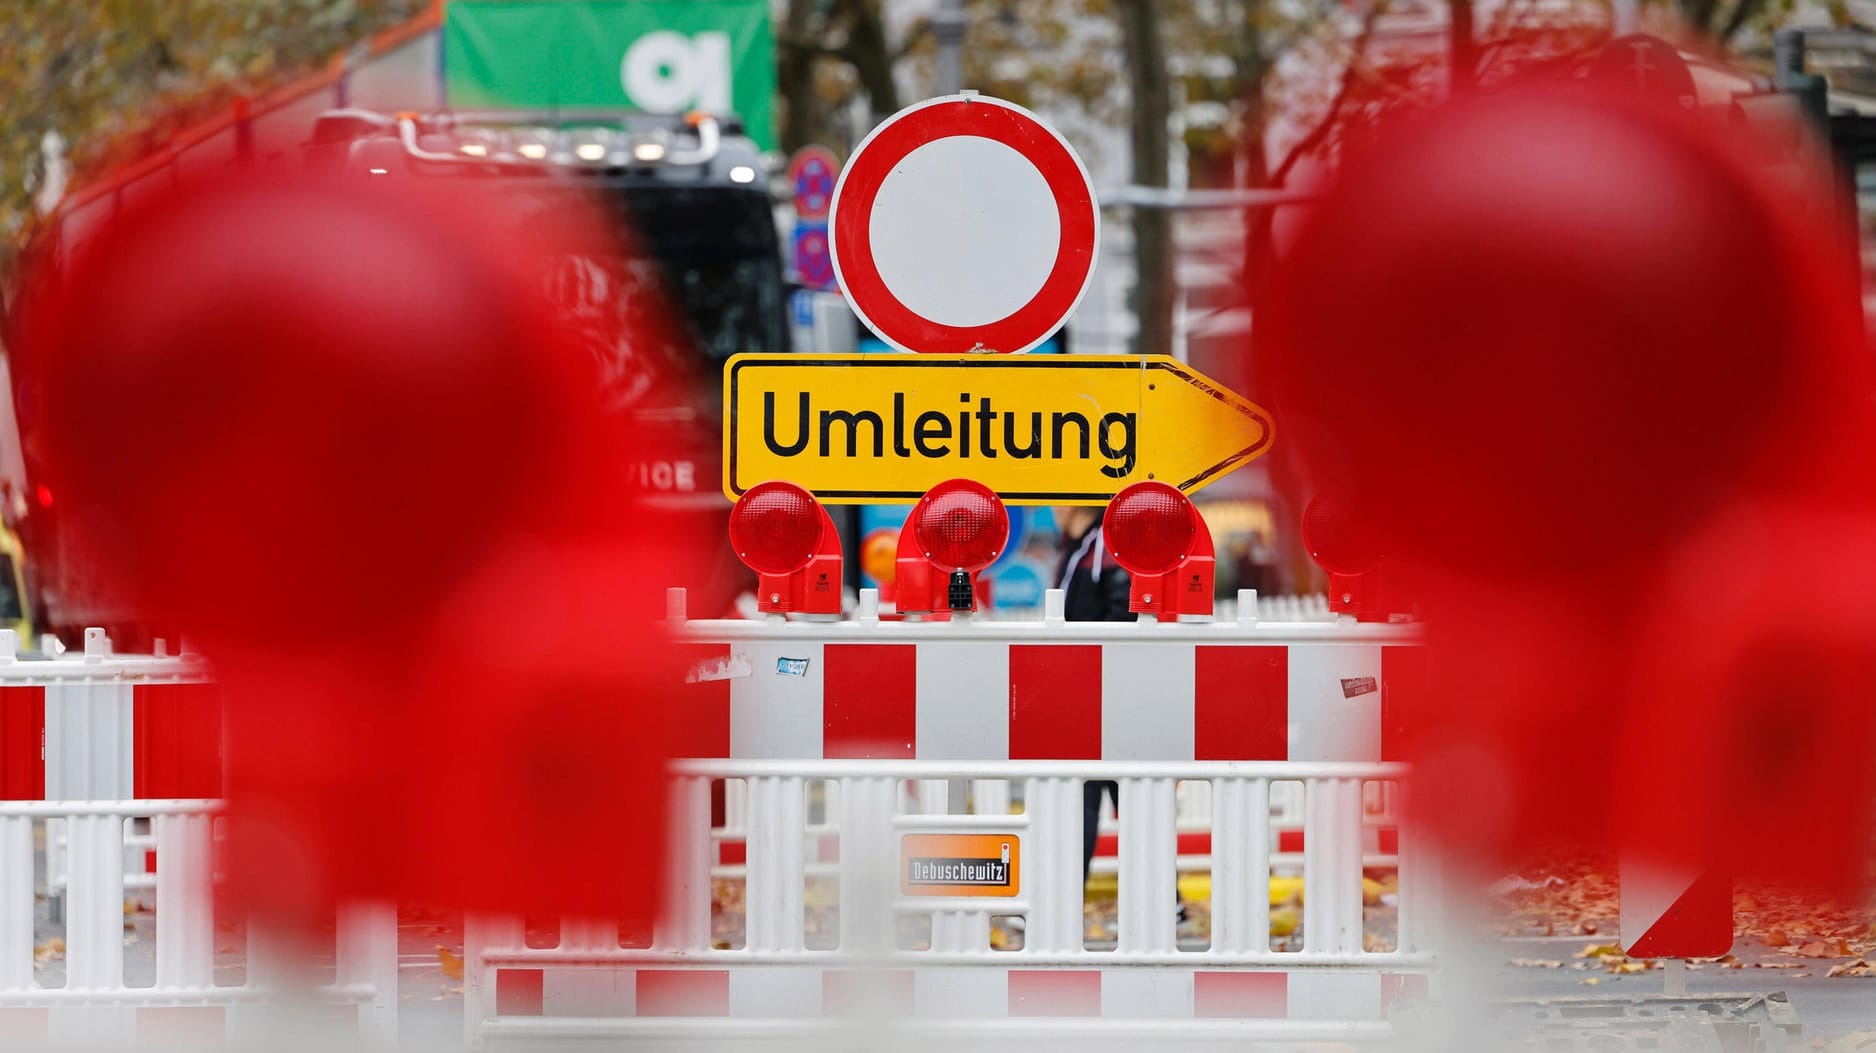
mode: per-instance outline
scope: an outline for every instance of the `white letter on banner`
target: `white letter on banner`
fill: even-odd
[[[629,100],[648,112],[675,113],[694,105],[713,112],[731,112],[732,71],[730,64],[730,35],[720,32],[699,33],[693,40],[676,31],[662,30],[646,34],[626,49],[621,68],[621,83]]]

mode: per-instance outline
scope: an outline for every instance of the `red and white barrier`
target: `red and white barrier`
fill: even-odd
[[[0,633],[0,1045],[16,1042],[120,1043],[137,1040],[261,1044],[277,1037],[281,991],[294,972],[281,951],[270,953],[265,933],[250,933],[245,950],[246,978],[240,985],[218,984],[214,969],[218,935],[213,904],[213,853],[220,787],[220,708],[204,666],[191,658],[113,655],[101,632],[90,630],[84,654],[41,660],[18,659],[11,632]],[[395,914],[389,906],[359,905],[343,910],[337,927],[336,980],[317,994],[340,1017],[338,1033],[380,1042],[394,1041],[397,1029]],[[35,827],[44,824],[49,894],[62,887],[64,984],[47,987],[35,970]],[[126,982],[126,886],[154,889],[154,983],[134,987]],[[154,875],[133,875],[154,852]],[[149,835],[132,832],[147,822]]]
[[[1067,625],[1056,615],[1041,622],[879,622],[867,594],[854,622],[685,622],[680,637],[692,653],[687,760],[678,763],[667,902],[652,938],[630,947],[609,922],[564,921],[556,947],[527,947],[520,918],[471,918],[465,945],[466,1038],[473,1044],[564,1038],[816,1042],[850,1033],[875,1044],[894,1031],[939,1039],[1039,1035],[1115,1043],[1188,1038],[1356,1039],[1386,1035],[1386,1007],[1395,997],[1423,993],[1434,963],[1432,869],[1408,838],[1377,860],[1404,769],[1392,760],[1395,719],[1419,686],[1420,644],[1409,626],[1195,622]],[[899,889],[900,839],[923,831],[997,832],[1020,844],[1021,890],[1007,898],[914,898]],[[1117,779],[1122,801],[1114,845],[1121,900],[1115,950],[1084,947],[1082,900],[1082,782]],[[1184,951],[1176,934],[1177,787],[1204,785],[1204,831],[1213,887],[1211,945]],[[1398,932],[1390,950],[1365,948],[1361,875],[1368,863],[1399,864]],[[1272,950],[1268,880],[1289,847],[1305,878],[1300,949]],[[744,946],[726,950],[711,940],[712,870],[728,864],[746,879]],[[811,873],[832,874],[838,885],[837,949],[808,949],[805,888]],[[992,916],[1023,918],[1021,949],[992,949]],[[895,937],[902,918],[929,919],[929,943],[907,950]],[[711,790],[725,782],[724,823],[712,831]],[[968,785],[974,814],[954,814]],[[1298,822],[1299,843],[1285,842],[1284,822]],[[810,784],[826,814],[810,814]]]

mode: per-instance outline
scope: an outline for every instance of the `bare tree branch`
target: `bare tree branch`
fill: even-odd
[[[1268,182],[1273,187],[1284,187],[1291,171],[1301,158],[1321,144],[1337,121],[1344,105],[1365,65],[1365,53],[1379,13],[1378,8],[1371,8],[1363,17],[1362,27],[1351,46],[1351,53],[1338,88],[1322,120],[1294,145],[1284,159],[1272,172]]]

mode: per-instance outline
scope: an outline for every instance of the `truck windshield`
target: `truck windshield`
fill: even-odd
[[[765,193],[719,187],[633,184],[583,189],[559,187],[526,195],[527,209],[553,210],[581,204],[602,209],[615,226],[565,253],[548,277],[553,294],[581,330],[600,368],[608,402],[623,408],[658,400],[652,392],[681,377],[712,391],[720,379],[720,364],[735,353],[786,351],[785,291],[773,218]]]

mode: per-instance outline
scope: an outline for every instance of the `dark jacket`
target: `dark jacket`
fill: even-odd
[[[1114,559],[1101,534],[1102,524],[1098,518],[1087,531],[1073,538],[1065,538],[1052,586],[1065,589],[1065,618],[1070,621],[1133,621],[1138,617],[1129,610],[1130,576]]]

